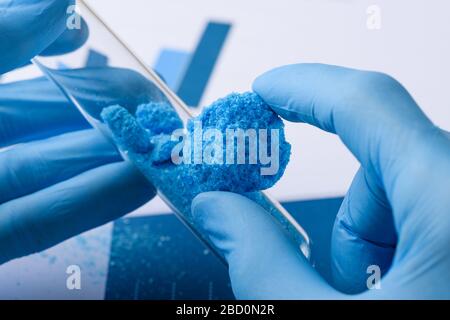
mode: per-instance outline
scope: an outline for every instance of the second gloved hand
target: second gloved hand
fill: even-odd
[[[97,132],[90,128],[78,112],[59,91],[55,86],[44,78],[0,85],[0,264],[13,259],[43,250],[80,233],[108,222],[132,211],[151,199],[156,194],[153,186],[131,165],[122,161],[115,149]],[[27,64],[34,55],[67,52],[79,46],[86,38],[88,32],[66,30],[67,8],[74,0],[0,0],[0,74],[7,72]],[[102,83],[114,86],[103,88],[101,99],[108,99],[108,91],[120,96],[114,81]],[[91,72],[83,72],[86,87],[92,88],[89,75],[99,76],[99,71]],[[121,86],[122,90],[127,90],[127,86]]]
[[[448,134],[433,125],[426,117],[409,94],[397,81],[383,74],[316,64],[299,64],[276,69],[256,79],[254,89],[276,112],[289,121],[307,123],[337,135],[362,164],[345,198],[337,217],[332,238],[332,265],[335,289],[325,282],[266,212],[260,206],[237,194],[216,192],[199,195],[194,201],[192,211],[198,224],[227,259],[233,290],[238,299],[339,299],[348,298],[373,299],[450,299],[450,293],[450,190],[450,139]],[[382,272],[381,289],[368,291],[367,283],[369,266],[377,266]]]

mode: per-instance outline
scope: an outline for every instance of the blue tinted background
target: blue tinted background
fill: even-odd
[[[114,226],[105,299],[233,299],[226,268],[181,224],[174,215],[159,215],[157,216],[141,217],[118,220]],[[326,279],[330,279],[330,237],[335,216],[342,201],[341,197],[310,201],[288,202],[283,204],[294,216],[310,235],[313,242],[313,254],[316,268]]]

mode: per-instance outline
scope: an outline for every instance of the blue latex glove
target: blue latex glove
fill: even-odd
[[[244,197],[235,194],[215,192],[200,195],[194,201],[192,210],[197,222],[227,259],[234,292],[237,298],[246,299],[285,298],[289,299],[394,298],[450,298],[450,136],[432,124],[405,89],[391,77],[379,73],[358,71],[339,67],[315,64],[300,64],[275,69],[258,78],[254,84],[254,90],[284,118],[290,121],[307,123],[337,135],[361,163],[361,167],[354,180],[338,214],[332,236],[332,265],[335,289],[322,279],[264,210]],[[382,271],[381,289],[368,291],[366,284],[369,275],[366,268],[371,265],[378,265]]]
[[[122,162],[117,152],[99,133],[90,128],[78,112],[59,91],[55,86],[44,78],[0,85],[0,149],[4,148],[0,153],[0,264],[12,259],[40,251],[80,233],[115,219],[142,205],[155,195],[155,190],[132,165]],[[87,37],[87,30],[66,31],[67,7],[75,1],[57,0],[0,0],[0,74],[25,65],[37,54],[50,54],[68,52],[80,46]],[[116,102],[107,95],[132,94],[134,87],[119,85],[120,77],[114,81],[102,81],[112,70],[75,70],[77,81],[92,91],[86,90],[86,99]],[[99,88],[100,84],[107,87]]]

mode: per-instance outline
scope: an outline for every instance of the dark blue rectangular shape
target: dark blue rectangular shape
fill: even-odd
[[[172,90],[176,91],[178,89],[180,81],[184,75],[184,72],[189,61],[190,53],[183,51],[171,49],[163,49],[160,54],[154,68]]]
[[[114,225],[107,284],[106,299],[117,300],[170,300],[199,299],[203,300],[220,299],[234,299],[230,286],[226,267],[196,238],[188,230],[174,215],[153,216],[118,220]]]
[[[205,31],[193,55],[177,93],[186,104],[193,107],[198,106],[208,83],[226,39],[231,28],[231,24],[212,22],[210,22],[207,26]]]
[[[174,215],[159,215],[146,217],[123,219],[116,222],[114,226],[105,299],[151,299],[155,300],[170,299],[232,299],[233,295],[230,286],[227,269],[180,223]],[[312,249],[316,268],[326,279],[330,281],[330,253],[331,233],[335,217],[343,198],[332,198],[316,200],[289,202],[283,204],[309,234],[313,243]]]
[[[89,52],[86,62],[86,66],[91,67],[103,67],[108,65],[108,60],[109,60],[107,56],[95,50],[91,49]]]

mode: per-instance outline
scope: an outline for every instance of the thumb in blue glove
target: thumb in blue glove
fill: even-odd
[[[355,298],[368,299],[398,298],[402,299],[419,298],[431,299],[450,298],[450,232],[450,140],[448,134],[432,124],[405,89],[395,80],[383,74],[317,64],[300,64],[275,69],[258,78],[254,84],[254,90],[281,116],[290,121],[307,123],[337,135],[360,162],[361,166],[346,196],[336,219],[332,237],[332,263],[334,288],[324,281],[262,208],[243,197],[234,194],[217,192],[202,194],[194,200],[192,210],[196,221],[227,259],[234,293],[240,299],[327,299]],[[381,290],[367,290],[368,266],[379,266],[383,276]]]

